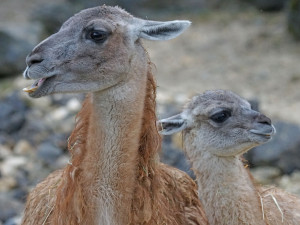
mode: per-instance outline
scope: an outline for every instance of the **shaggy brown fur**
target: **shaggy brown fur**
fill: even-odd
[[[300,224],[300,198],[293,195],[275,187],[263,187],[257,186],[259,197],[262,203],[261,206],[263,213],[264,220],[265,220],[267,225],[275,225],[279,224],[288,225],[296,225]]]
[[[197,196],[197,189],[196,185],[185,173],[181,171],[162,164],[159,161],[158,152],[160,148],[161,139],[157,131],[156,125],[155,104],[156,89],[155,82],[149,69],[147,77],[147,84],[143,119],[138,152],[138,157],[134,196],[131,205],[130,225],[136,225],[140,224],[147,225],[157,224],[162,225],[208,224],[200,202]],[[82,192],[82,188],[85,184],[81,182],[81,170],[76,168],[83,160],[87,151],[86,144],[87,136],[92,135],[87,132],[90,124],[91,100],[87,97],[80,112],[77,117],[76,126],[69,140],[69,149],[72,157],[71,161],[73,165],[67,165],[65,169],[56,172],[50,175],[46,180],[39,184],[29,196],[27,202],[23,224],[46,224],[65,225],[88,224],[89,218],[94,215],[89,215],[90,207],[89,201],[87,203],[86,193]],[[37,208],[40,213],[35,217]]]

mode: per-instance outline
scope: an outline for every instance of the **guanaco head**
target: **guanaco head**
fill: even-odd
[[[183,131],[183,137],[185,149],[191,149],[198,151],[205,151],[220,157],[237,156],[244,153],[253,147],[269,141],[276,131],[269,118],[262,114],[256,111],[251,109],[251,105],[247,101],[231,91],[219,90],[214,91],[206,91],[205,93],[195,96],[186,106],[182,113],[166,119],[163,119],[158,122],[161,128],[160,133],[167,135],[172,134],[176,132]]]
[[[135,71],[137,76],[144,76],[148,61],[147,54],[142,45],[140,39],[157,40],[168,40],[174,38],[179,35],[190,25],[189,21],[177,21],[162,22],[145,20],[134,17],[118,7],[101,6],[84,10],[75,15],[66,21],[58,32],[50,36],[35,47],[26,59],[27,67],[23,75],[27,79],[31,79],[35,80],[32,86],[24,89],[32,97],[39,97],[55,93],[90,92],[95,92],[110,88],[122,82],[126,82],[131,79],[129,71]]]

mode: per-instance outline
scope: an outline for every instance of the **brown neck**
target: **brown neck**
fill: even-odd
[[[237,157],[218,157],[206,152],[202,152],[198,150],[197,153],[197,159],[193,159],[192,165],[197,177],[199,188],[199,196],[205,209],[209,224],[216,225],[223,225],[249,224],[253,225],[264,224],[259,196],[251,179],[241,160]]]
[[[139,175],[139,168],[142,161],[146,161],[156,155],[154,152],[151,156],[142,157],[140,139],[144,138],[144,128],[149,122],[155,124],[155,120],[144,123],[145,119],[143,114],[145,110],[152,111],[155,109],[149,108],[143,103],[148,101],[146,94],[147,85],[146,77],[141,75],[136,80],[132,79],[116,88],[103,91],[100,93],[94,93],[85,101],[76,126],[70,138],[70,149],[72,157],[71,164],[65,169],[64,173],[65,179],[58,189],[57,200],[57,209],[54,216],[54,220],[60,221],[59,217],[64,218],[65,224],[127,224],[130,218],[131,205],[136,184],[136,180]]]
[[[96,195],[89,195],[90,199],[87,201],[93,204],[98,215],[98,224],[127,224],[128,217],[130,209],[136,176],[136,172],[139,142],[141,127],[143,107],[144,103],[145,87],[141,88],[136,96],[128,92],[137,91],[134,86],[130,87],[126,86],[119,96],[114,92],[106,91],[109,93],[95,93],[92,97],[93,105],[92,110],[90,127],[88,131],[89,136],[87,144],[87,154],[80,167],[83,171],[83,179],[85,184],[90,183],[87,191],[91,191],[91,187],[98,191]],[[124,102],[124,96],[132,96],[132,100]],[[110,104],[101,104],[104,102]]]

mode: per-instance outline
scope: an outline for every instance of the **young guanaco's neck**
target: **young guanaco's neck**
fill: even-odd
[[[196,175],[199,188],[199,197],[203,204],[209,223],[213,225],[239,225],[243,224],[254,225],[265,225],[262,212],[259,196],[250,177],[241,160],[237,157],[219,157],[208,152],[203,151],[189,146],[187,150],[188,155],[191,160],[193,169]]]

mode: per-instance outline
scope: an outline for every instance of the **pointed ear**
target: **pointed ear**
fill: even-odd
[[[159,133],[165,135],[170,135],[183,130],[186,128],[186,123],[184,119],[182,118],[181,114],[180,114],[158,121],[157,124],[159,129]]]
[[[176,20],[174,21],[161,22],[157,21],[144,21],[144,23],[140,30],[138,37],[146,39],[151,40],[168,40],[176,37],[186,30],[189,26],[190,26],[191,22],[186,20]]]

